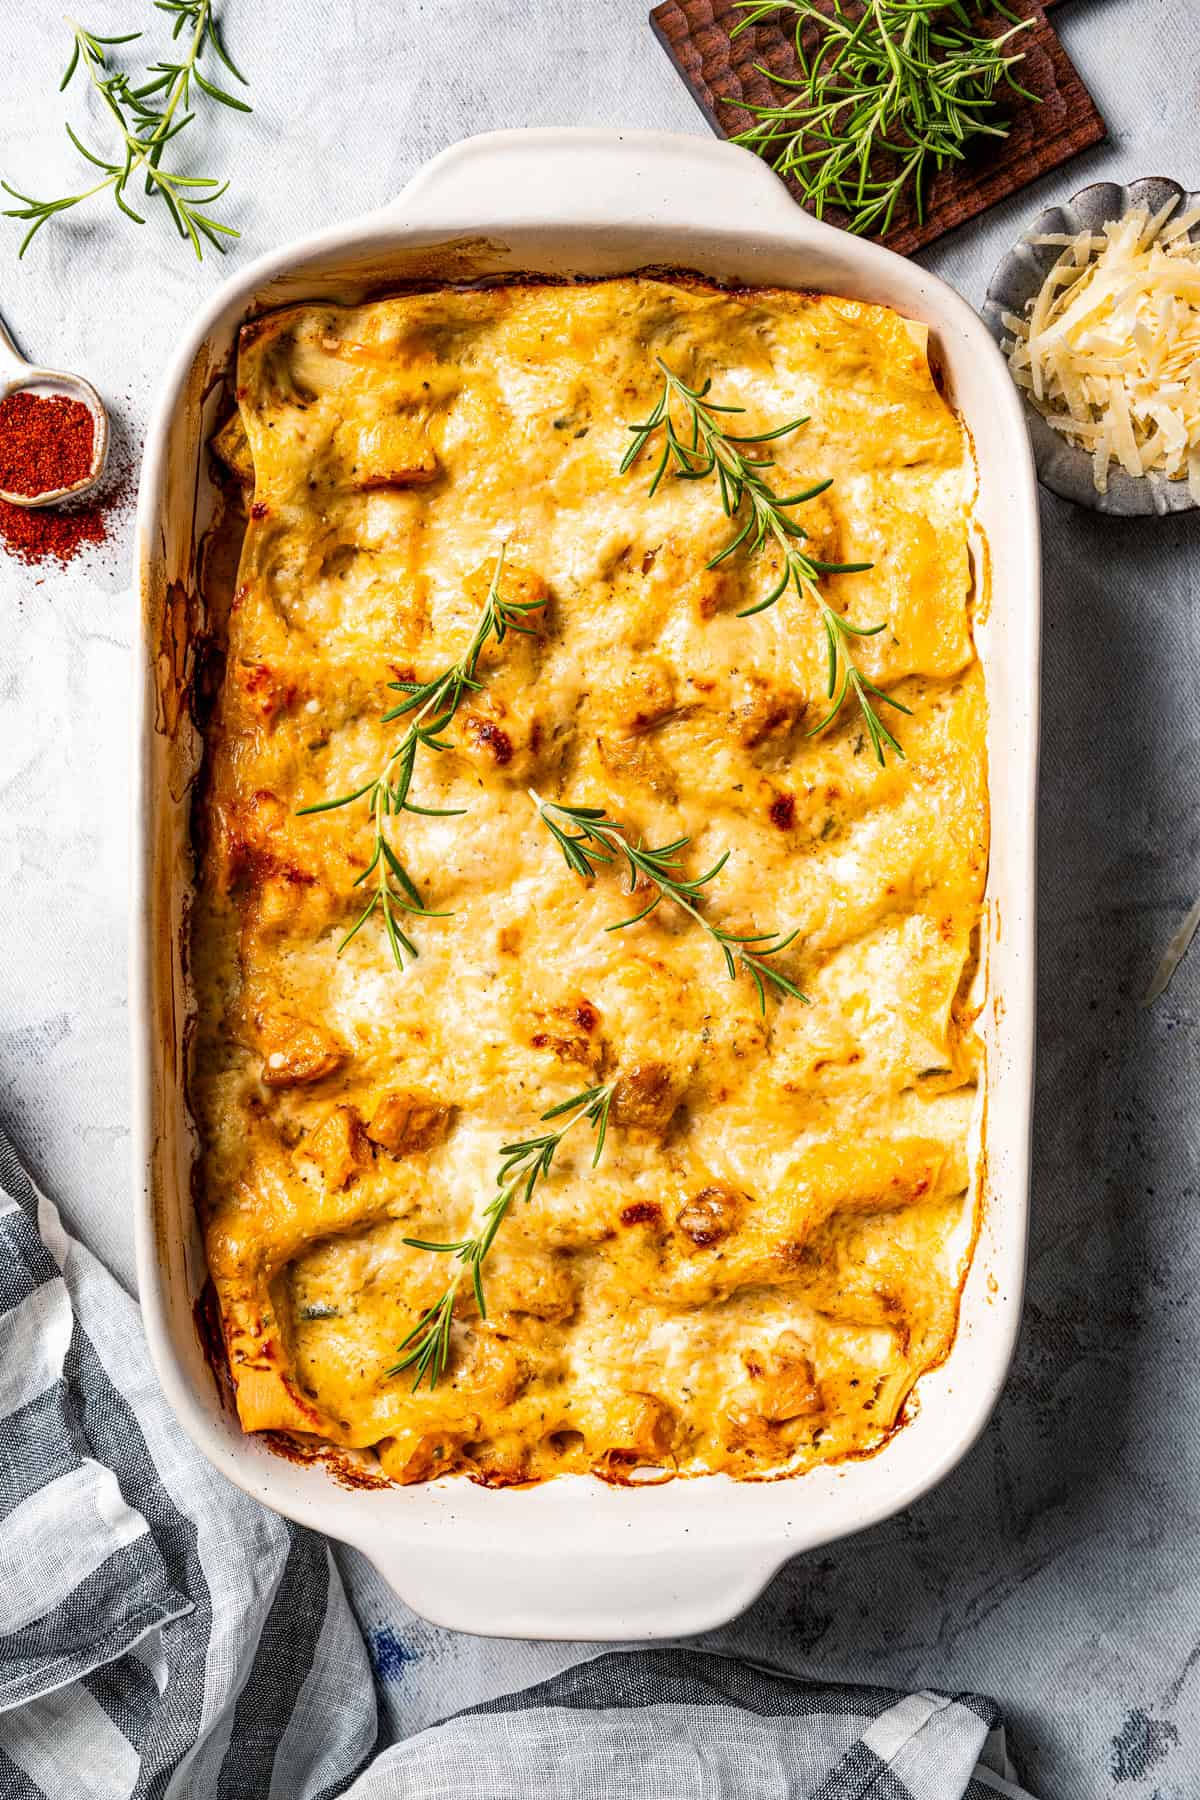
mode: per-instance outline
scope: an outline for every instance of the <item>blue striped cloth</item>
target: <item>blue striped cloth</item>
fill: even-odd
[[[981,1698],[812,1684],[691,1649],[609,1652],[518,1694],[472,1708],[399,1743],[383,1743],[370,1659],[328,1544],[266,1511],[226,1483],[183,1437],[156,1385],[134,1304],[86,1249],[70,1238],[0,1131],[0,1800],[430,1800],[527,1800],[532,1790],[563,1800],[733,1800],[996,1800],[1028,1800],[1009,1780],[995,1706]]]

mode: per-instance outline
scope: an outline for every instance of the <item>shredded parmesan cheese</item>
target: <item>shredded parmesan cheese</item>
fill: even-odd
[[[1105,493],[1112,461],[1136,478],[1156,470],[1172,480],[1187,481],[1191,495],[1200,502],[1200,249],[1188,235],[1200,219],[1200,207],[1172,217],[1178,202],[1174,198],[1152,216],[1143,205],[1106,224],[1101,233],[1046,234],[1031,241],[1062,250],[1023,317],[1004,313],[1005,348],[1015,380],[1054,429],[1092,456],[1095,489]]]

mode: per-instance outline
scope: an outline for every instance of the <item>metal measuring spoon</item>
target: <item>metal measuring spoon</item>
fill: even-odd
[[[64,397],[81,401],[88,406],[94,421],[92,463],[88,474],[70,486],[32,495],[13,493],[0,488],[0,499],[24,508],[41,508],[84,494],[97,483],[104,471],[109,444],[109,421],[103,402],[94,387],[80,376],[30,364],[22,356],[0,319],[0,401],[19,390],[29,390],[49,398]]]

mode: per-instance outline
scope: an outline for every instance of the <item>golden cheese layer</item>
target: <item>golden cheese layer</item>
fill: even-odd
[[[202,1214],[242,1423],[375,1450],[386,1473],[407,1482],[458,1469],[495,1484],[581,1470],[632,1480],[664,1472],[772,1475],[874,1447],[891,1431],[914,1380],[949,1348],[972,1230],[967,1144],[978,1073],[970,1000],[987,858],[984,689],[972,639],[971,460],[964,432],[930,375],[923,330],[882,307],[785,291],[720,291],[691,280],[432,291],[349,308],[314,303],[264,317],[243,331],[227,457],[254,486],[209,739],[192,959],[198,1013],[192,1089],[202,1143]],[[791,593],[757,617],[737,617],[774,583],[770,547],[705,567],[730,534],[714,482],[666,478],[651,498],[652,455],[619,474],[629,432],[658,397],[656,359],[745,411],[735,429],[762,432],[802,413],[810,422],[770,446],[782,495],[832,475],[830,490],[798,509],[814,555],[873,567],[822,582],[831,606],[879,635],[852,640],[858,666],[910,713],[887,712],[906,754],[878,766],[853,697],[821,735],[805,735],[827,709],[825,647],[815,606]],[[418,960],[398,973],[376,914],[339,956],[374,840],[365,805],[304,817],[299,810],[370,782],[404,727],[383,722],[397,679],[429,680],[466,650],[502,542],[506,598],[544,601],[533,634],[490,643],[442,751],[419,758],[412,798],[460,816],[394,818],[390,838],[436,917],[409,919]],[[798,933],[778,962],[811,1003],[730,980],[714,939],[668,903],[624,932],[606,929],[636,909],[614,869],[587,883],[569,870],[534,810],[528,791],[605,808],[652,844],[686,836],[688,875],[730,852],[702,907],[727,930]],[[499,1146],[532,1135],[548,1107],[609,1078],[619,1082],[600,1166],[585,1125],[565,1140],[549,1177],[508,1215],[485,1267],[487,1319],[460,1290],[447,1373],[432,1393],[393,1370],[401,1343],[452,1273],[449,1259],[405,1244],[468,1237],[494,1193]]]

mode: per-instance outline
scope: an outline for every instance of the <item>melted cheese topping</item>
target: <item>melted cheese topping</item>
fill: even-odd
[[[351,309],[313,304],[267,316],[244,330],[237,373],[241,417],[222,449],[254,484],[235,601],[224,620],[225,671],[210,731],[192,960],[198,1010],[193,1091],[203,1146],[202,1211],[242,1422],[375,1449],[386,1472],[406,1482],[457,1469],[494,1484],[588,1468],[615,1480],[667,1472],[775,1475],[880,1444],[918,1375],[949,1347],[972,1227],[966,1143],[978,1076],[969,1000],[986,866],[985,701],[972,639],[967,519],[974,486],[965,434],[931,379],[923,330],[885,309],[834,298],[641,279],[413,294]],[[668,479],[649,497],[650,457],[621,476],[628,421],[646,417],[658,393],[655,356],[744,409],[746,432],[809,413],[812,422],[772,445],[778,493],[835,478],[801,513],[815,555],[874,566],[824,583],[832,605],[881,634],[853,641],[859,666],[912,713],[891,713],[907,757],[878,767],[853,704],[819,737],[805,735],[826,709],[824,648],[815,611],[792,594],[756,618],[736,617],[773,582],[770,550],[704,566],[730,535],[714,483]],[[429,679],[463,653],[503,539],[507,597],[545,599],[537,634],[489,646],[443,752],[420,759],[413,798],[461,817],[400,817],[392,837],[437,919],[411,921],[419,960],[398,974],[376,916],[338,957],[373,841],[363,806],[310,817],[297,810],[370,781],[403,727],[381,723],[396,677]],[[769,995],[764,1015],[748,978],[730,982],[713,939],[667,904],[629,931],[605,929],[635,909],[614,872],[587,884],[569,871],[529,801],[527,788],[604,807],[654,843],[689,835],[689,874],[731,852],[704,908],[731,929],[799,933],[780,961],[812,1001]],[[495,1190],[496,1153],[560,1100],[614,1074],[621,1079],[601,1166],[584,1127],[565,1140],[551,1176],[508,1216],[486,1266],[487,1320],[462,1289],[449,1373],[432,1393],[390,1373],[401,1342],[447,1281],[449,1261],[404,1243],[466,1236]]]

